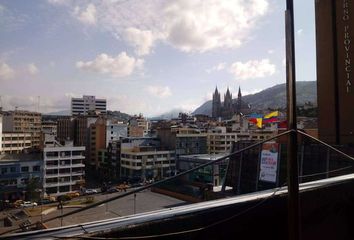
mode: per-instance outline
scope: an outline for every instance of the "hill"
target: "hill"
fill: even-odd
[[[250,104],[252,109],[257,110],[265,110],[269,108],[275,109],[284,108],[286,107],[286,83],[273,86],[255,94],[248,95],[242,96],[242,100]],[[303,105],[307,102],[312,102],[316,107],[317,103],[317,90],[316,81],[304,81],[302,82],[296,82],[297,98],[297,105]],[[212,110],[212,102],[213,101],[209,100],[196,109],[192,114],[194,115],[199,114],[203,114],[211,116]],[[233,99],[234,101],[237,99]]]

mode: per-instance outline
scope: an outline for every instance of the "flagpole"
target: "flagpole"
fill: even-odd
[[[288,240],[296,240],[300,239],[300,229],[299,198],[298,172],[297,151],[297,132],[296,109],[296,87],[295,64],[294,16],[293,0],[287,0],[286,5],[285,19],[286,33],[286,66],[287,88],[287,109],[288,129],[293,131],[289,134],[287,150],[288,157],[287,168],[288,200]]]

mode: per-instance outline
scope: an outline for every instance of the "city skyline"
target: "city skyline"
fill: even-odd
[[[222,93],[228,86],[235,97],[240,85],[243,96],[285,82],[284,4],[274,0],[231,1],[162,1],[158,0],[96,1],[47,0],[49,1],[1,1],[0,6],[0,24],[6,27],[0,29],[0,37],[2,41],[0,48],[0,96],[5,110],[13,110],[17,105],[19,109],[36,110],[39,95],[40,97],[40,112],[46,113],[70,109],[70,98],[91,95],[107,99],[107,109],[134,114],[142,113],[149,118],[173,109],[192,111],[206,100],[210,100],[216,85]],[[315,71],[314,2],[302,0],[295,3],[295,21],[297,57],[297,81],[316,81]]]

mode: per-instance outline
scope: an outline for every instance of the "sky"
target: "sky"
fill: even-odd
[[[90,95],[107,99],[107,108],[131,114],[142,114],[148,117],[156,116],[174,109],[191,112],[206,101],[211,99],[216,85],[223,96],[228,86],[235,98],[240,85],[243,95],[255,93],[272,86],[285,82],[285,33],[284,19],[285,1],[278,0],[73,0],[1,0],[0,5],[0,86],[1,106],[6,110],[21,109],[46,113],[70,109],[70,98]],[[304,0],[295,0],[296,68],[297,81],[316,81],[314,1]]]

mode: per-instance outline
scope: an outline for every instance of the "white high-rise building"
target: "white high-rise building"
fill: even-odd
[[[53,139],[46,139],[46,146],[43,151],[43,157],[44,161],[43,168],[43,186],[47,194],[60,194],[72,191],[78,191],[82,187],[84,183],[85,171],[85,166],[84,162],[85,158],[84,154],[85,150],[85,146],[80,146],[74,147],[71,143],[67,143],[63,146],[58,143]]]
[[[71,114],[74,115],[87,115],[95,113],[98,114],[106,114],[106,103],[107,105],[106,99],[96,99],[95,96],[88,96],[84,95],[83,98],[72,98],[71,101]]]

